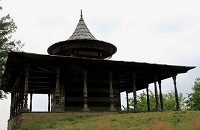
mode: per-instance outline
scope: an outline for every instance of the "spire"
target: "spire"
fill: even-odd
[[[81,11],[81,18],[83,18],[82,12],[82,8]]]
[[[75,30],[72,35],[68,40],[84,40],[82,39],[91,40],[96,40],[96,39],[91,33],[87,27],[87,26],[84,21],[83,19],[82,10],[81,8],[81,17],[78,24],[77,25],[76,29]]]

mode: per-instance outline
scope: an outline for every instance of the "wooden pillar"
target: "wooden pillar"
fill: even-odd
[[[30,112],[32,112],[32,101],[33,93],[30,93]]]
[[[48,95],[48,112],[50,112],[50,92]]]
[[[127,107],[127,111],[129,111],[130,110],[129,105],[129,100],[128,91],[126,91],[126,95]]]
[[[113,96],[114,98],[113,93],[113,72],[110,71],[109,73],[109,77],[110,89],[110,111],[116,111],[116,109],[114,107],[114,101]]]
[[[160,100],[161,111],[164,111],[163,106],[163,100],[161,86],[161,80],[158,81],[159,87]]]
[[[146,89],[147,95],[147,104],[148,112],[150,112],[150,108],[149,95],[149,84]]]
[[[122,106],[121,103],[121,95],[120,82],[119,83],[120,80],[118,78],[117,83],[118,90],[119,102],[119,106],[121,106]],[[121,107],[119,109],[119,111],[121,111]]]
[[[20,113],[22,106],[21,108],[22,104],[22,100],[21,102],[22,98],[22,91],[21,87],[22,89],[21,82],[19,82],[19,105],[18,103],[19,107],[19,111]]]
[[[19,81],[17,81],[17,87],[16,85],[17,89],[17,94],[16,92],[17,96],[17,100],[16,104],[17,108],[17,115],[19,112],[19,104],[20,100],[19,96],[20,98],[19,93]]]
[[[179,101],[177,88],[176,83],[176,75],[172,77],[174,84],[175,95],[176,105],[176,110],[180,110]]]
[[[14,116],[16,116],[16,86],[14,86],[14,101],[13,105],[14,109]]]
[[[87,112],[91,110],[88,108],[87,99],[87,70],[83,70],[83,74],[84,86],[82,87],[84,87],[83,91],[84,103],[84,107],[82,111]]]
[[[18,113],[18,86],[16,84],[15,97],[16,95],[15,99],[16,97],[15,104],[15,115],[19,114]]]
[[[16,86],[16,115],[18,115],[19,111],[18,103],[19,99],[18,87],[18,83]]]
[[[136,75],[137,74],[133,73],[133,90],[134,104],[134,112],[138,112],[137,98],[136,87],[136,82],[135,84],[136,80]]]
[[[21,107],[20,109],[21,103],[21,87],[20,80],[19,78],[18,85],[18,111],[20,114]]]
[[[26,65],[25,68],[25,79],[24,92],[24,105],[22,111],[23,112],[29,112],[28,107],[28,92],[29,86],[28,82],[29,72],[28,74],[29,69],[29,65]]]
[[[13,111],[13,116],[15,116],[15,86],[13,89],[13,105],[12,103]]]
[[[21,99],[20,94],[20,80],[18,80],[18,86],[17,84],[18,90],[17,94],[18,92],[18,98],[17,107],[18,105],[17,109],[18,107],[18,113],[20,113],[20,99],[21,101],[20,97]]]
[[[55,111],[59,111],[60,107],[60,68],[56,68],[56,85],[55,96],[56,94],[55,101]]]
[[[13,99],[14,101],[13,97],[14,99],[13,93],[13,89],[11,92],[11,99],[10,112],[10,120],[13,116]]]
[[[15,95],[14,89],[13,87],[12,92],[12,97],[13,95],[12,100],[12,117],[14,117],[15,112],[14,107],[15,97],[14,93]]]
[[[155,79],[154,83],[155,93],[156,107],[156,111],[158,111],[159,106],[158,105],[158,97],[157,84],[156,85],[157,79],[157,75],[155,75]]]
[[[21,96],[20,101],[20,110],[21,112],[24,106],[24,88],[22,84],[20,85],[21,87],[20,92],[21,90],[20,98]]]

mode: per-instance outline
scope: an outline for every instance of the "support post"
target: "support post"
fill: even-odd
[[[15,115],[16,117],[18,113],[17,112],[17,104],[18,106],[17,101],[17,97],[18,99],[17,94],[17,85],[15,88]]]
[[[160,100],[161,111],[164,111],[163,106],[163,100],[161,86],[161,80],[158,81],[159,87]]]
[[[48,95],[48,112],[50,112],[50,92]]]
[[[179,101],[177,88],[176,83],[176,75],[172,77],[174,84],[175,95],[176,105],[176,109],[177,111],[180,110]]]
[[[138,112],[137,98],[136,87],[136,82],[135,84],[136,80],[136,75],[137,74],[133,73],[133,90],[134,104],[134,112]]]
[[[119,102],[119,106],[121,106],[122,106],[121,103],[121,92],[119,79],[117,79],[117,84],[118,90]],[[121,107],[119,109],[119,111],[121,111]]]
[[[14,95],[13,94],[13,89],[11,92],[11,99],[10,112],[10,120],[13,116],[13,99]]]
[[[55,111],[58,112],[60,108],[60,68],[56,68],[56,87],[55,94],[56,92],[55,103],[55,108],[56,106]]]
[[[16,84],[15,88],[16,86],[16,100],[15,104],[16,108],[16,116],[18,113],[18,84]]]
[[[17,113],[20,113],[20,80],[16,81],[18,82],[17,85],[17,96],[18,94],[17,103]]]
[[[15,100],[15,114],[17,117],[18,111],[18,86],[16,84],[15,89],[16,87],[15,93],[15,97],[16,95]]]
[[[20,110],[21,112],[24,106],[24,88],[22,84],[21,85],[21,90],[20,88],[21,93],[20,98],[21,96],[20,103]]]
[[[156,111],[158,111],[159,106],[158,105],[158,97],[157,84],[156,85],[157,79],[157,75],[155,75],[155,79],[154,83],[155,93],[156,107]]]
[[[84,107],[82,111],[87,112],[91,110],[88,108],[87,99],[87,70],[83,70],[83,74],[84,86],[83,92],[84,102]]]
[[[128,113],[130,109],[129,108],[129,100],[128,91],[126,91],[126,95],[127,107],[127,108]]]
[[[33,93],[31,91],[30,96],[30,112],[32,112],[32,101]]]
[[[16,115],[16,87],[14,85],[14,91],[13,89],[14,94],[13,92],[14,96],[13,109],[13,113],[15,117]]]
[[[29,86],[28,82],[29,72],[28,74],[29,69],[29,65],[26,65],[25,68],[25,81],[24,94],[24,105],[22,111],[23,112],[29,112],[28,107],[28,92]]]
[[[116,109],[114,107],[114,101],[113,96],[114,98],[113,93],[113,72],[110,71],[109,74],[110,90],[110,111],[116,111]]]
[[[147,95],[147,104],[148,112],[150,112],[150,108],[149,95],[149,84],[146,89]]]

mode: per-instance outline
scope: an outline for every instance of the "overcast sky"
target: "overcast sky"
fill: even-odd
[[[200,77],[200,25],[200,2],[192,0],[147,0],[149,1],[141,0],[92,0],[90,1],[76,0],[8,0],[2,0],[0,4],[3,8],[0,14],[1,17],[9,13],[18,27],[17,31],[13,36],[16,40],[20,40],[25,45],[22,51],[43,54],[47,54],[47,48],[54,43],[68,39],[73,33],[80,18],[80,10],[83,9],[83,17],[90,31],[97,39],[112,43],[118,48],[117,53],[112,58],[112,60],[118,60],[142,62],[176,65],[192,66],[196,66],[196,69],[191,70],[186,74],[178,75],[177,82],[178,92],[185,95],[192,92],[191,88],[196,77]],[[2,130],[6,129],[7,121],[9,117],[10,97],[6,100],[0,101],[0,129]],[[162,87],[164,93],[174,90],[172,79],[164,80]],[[38,102],[37,98],[35,98],[33,106],[35,110],[47,108],[47,106],[40,108],[39,107],[46,100],[46,96],[43,101]],[[152,84],[149,89],[154,90]]]

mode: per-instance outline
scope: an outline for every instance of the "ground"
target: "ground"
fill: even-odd
[[[20,130],[200,130],[200,111],[175,111],[171,112],[157,112],[135,113],[122,113],[109,115],[95,116],[95,115],[83,117],[82,116],[74,118],[68,118],[56,120],[55,121],[41,122],[35,123],[23,128],[19,129]]]

